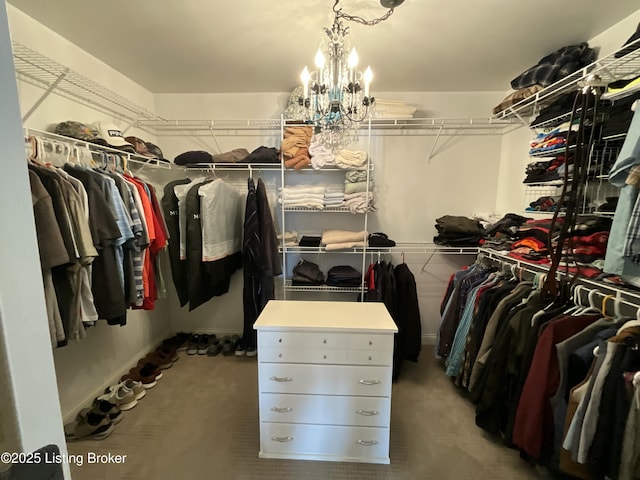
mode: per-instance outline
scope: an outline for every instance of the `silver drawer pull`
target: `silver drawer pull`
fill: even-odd
[[[357,410],[356,413],[365,416],[371,416],[378,415],[378,411],[372,410]]]
[[[378,380],[370,380],[362,379],[358,381],[360,382],[358,383],[365,385],[375,385],[380,383],[380,381]]]
[[[274,376],[270,377],[271,380],[279,382],[288,382],[294,380],[290,377],[279,377]]]
[[[274,441],[281,442],[288,442],[293,441],[293,437],[288,436],[284,437],[280,437],[274,436],[270,438]]]
[[[364,446],[372,446],[377,444],[378,442],[379,441],[371,440],[358,440],[357,443]]]
[[[278,413],[285,413],[293,411],[293,409],[289,407],[281,407],[283,408],[276,407],[272,407],[271,410]]]

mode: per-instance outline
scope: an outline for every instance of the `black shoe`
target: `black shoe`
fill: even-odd
[[[209,346],[209,340],[210,336],[207,334],[203,334],[202,336],[201,334],[197,345],[197,353],[200,355],[205,355]]]
[[[193,355],[198,353],[198,347],[200,339],[200,335],[196,334],[195,334],[193,335],[192,335],[187,348],[187,354],[189,355]]]
[[[215,338],[210,344],[207,350],[207,355],[210,356],[216,356],[223,351],[223,344],[219,339]]]

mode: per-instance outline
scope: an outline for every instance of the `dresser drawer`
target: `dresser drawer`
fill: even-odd
[[[288,393],[342,395],[371,396],[379,396],[388,397],[391,393],[391,368],[387,367],[367,366],[310,365],[296,364],[282,364],[258,363],[258,371],[259,391],[266,393]]]
[[[390,399],[382,397],[367,397],[287,394],[275,394],[265,393],[260,395],[260,419],[264,422],[278,422],[335,425],[388,427],[390,420]]]
[[[259,347],[259,361],[262,362],[275,363],[279,362],[284,363],[305,363],[305,353],[304,349],[298,348],[274,347]]]
[[[347,335],[338,333],[307,332],[288,332],[284,331],[280,332],[268,331],[266,332],[258,332],[258,345],[259,349],[265,347],[283,347],[306,348],[318,348],[343,349],[347,347]]]
[[[394,336],[390,334],[348,334],[347,339],[347,344],[349,349],[393,350],[393,346]]]
[[[354,365],[379,365],[392,366],[393,350],[354,350],[356,349],[347,351],[347,356],[346,363]]]
[[[389,463],[389,432],[388,428],[330,426],[270,423],[261,423],[260,427],[261,435],[261,447],[260,456],[263,457],[300,454],[304,458],[314,458],[341,461],[369,461],[377,463]]]

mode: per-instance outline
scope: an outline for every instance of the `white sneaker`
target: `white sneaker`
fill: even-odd
[[[141,382],[136,381],[132,379],[127,379],[123,382],[121,382],[125,387],[132,391],[135,396],[135,399],[138,400],[142,398],[146,395],[146,390]]]
[[[118,384],[107,387],[104,395],[97,398],[104,399],[116,404],[122,411],[133,409],[137,403],[136,396],[132,390],[127,387],[124,383]]]

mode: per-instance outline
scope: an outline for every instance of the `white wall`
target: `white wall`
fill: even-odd
[[[72,420],[78,410],[89,405],[95,396],[103,391],[104,387],[116,381],[144,355],[172,333],[169,316],[169,298],[157,300],[155,311],[129,311],[126,327],[109,326],[102,322],[95,328],[89,328],[86,339],[78,342],[70,341],[69,345],[53,351],[57,383],[60,394],[60,404],[65,421]],[[10,5],[8,9],[12,39],[38,52],[152,111],[154,106],[152,94],[124,76]],[[124,121],[54,93],[47,97],[37,110],[24,123],[25,127],[50,131],[61,121],[73,120],[89,123],[101,120],[113,122],[121,128],[126,129],[128,124]],[[18,81],[18,90],[21,110],[24,115],[41,96],[44,89],[25,81]],[[145,168],[140,175],[160,188],[167,181],[162,172],[155,172]],[[155,138],[146,132],[132,128],[127,132],[148,141],[157,142]],[[138,171],[134,165],[130,165],[135,175]]]

